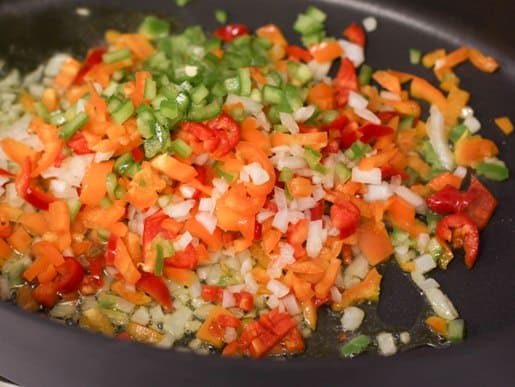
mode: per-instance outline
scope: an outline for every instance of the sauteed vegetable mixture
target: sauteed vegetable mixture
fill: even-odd
[[[168,22],[147,16],[137,33],[106,32],[104,45],[90,49],[82,61],[60,53],[23,79],[15,69],[0,82],[0,296],[5,300],[14,300],[20,307],[121,339],[154,344],[161,347],[186,346],[198,352],[221,351],[222,355],[258,357],[302,353],[308,336],[316,334],[318,309],[328,307],[341,318],[339,341],[342,356],[354,356],[366,350],[391,355],[410,341],[410,332],[387,331],[372,333],[361,327],[365,316],[363,304],[378,302],[384,264],[397,264],[415,283],[431,311],[424,318],[428,331],[451,343],[463,339],[465,323],[430,271],[446,268],[456,254],[463,254],[466,267],[472,269],[478,257],[481,230],[486,227],[498,202],[476,176],[498,181],[509,178],[496,144],[481,135],[481,125],[468,105],[469,93],[463,89],[453,68],[468,60],[481,71],[492,73],[499,67],[495,60],[468,46],[448,52],[441,49],[425,54],[413,49],[405,60],[433,70],[439,87],[418,76],[389,69],[374,69],[363,61],[367,36],[356,22],[344,27],[342,36],[330,37],[325,29],[326,14],[313,6],[298,16],[293,28],[300,34],[302,46],[289,43],[276,25],[266,24],[253,32],[243,24],[228,24],[209,34],[196,26],[172,35]],[[495,120],[507,135],[514,129],[509,118]],[[218,10],[217,19],[225,24],[228,14]],[[376,20],[368,19],[364,26],[374,30]]]

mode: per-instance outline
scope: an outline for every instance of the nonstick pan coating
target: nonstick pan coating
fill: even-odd
[[[473,385],[515,385],[515,255],[513,251],[515,246],[515,202],[509,199],[515,195],[515,179],[501,184],[487,184],[499,200],[500,205],[489,227],[482,234],[480,257],[473,271],[467,271],[461,259],[456,259],[447,271],[436,275],[444,290],[451,297],[467,324],[468,338],[464,343],[445,349],[419,348],[388,358],[367,355],[351,360],[338,359],[336,355],[334,322],[326,315],[305,357],[287,361],[224,359],[216,356],[202,357],[193,354],[159,350],[138,344],[118,342],[74,328],[67,328],[7,304],[0,304],[0,374],[26,386],[183,385],[344,385]],[[0,59],[6,59],[9,66],[29,70],[56,51],[68,51],[82,56],[87,48],[100,42],[106,28],[134,29],[146,13],[171,16],[178,27],[201,23],[208,31],[215,28],[214,9],[228,9],[231,21],[246,23],[253,28],[269,22],[279,24],[291,39],[295,38],[291,28],[297,14],[309,4],[316,4],[329,14],[329,31],[336,35],[351,21],[360,22],[365,16],[375,16],[379,23],[377,31],[370,33],[367,46],[367,62],[375,68],[394,68],[430,77],[430,71],[409,64],[408,49],[415,48],[427,51],[440,47],[451,49],[465,44],[480,48],[500,61],[502,69],[494,75],[486,75],[466,65],[458,71],[463,87],[472,93],[471,103],[488,136],[500,144],[501,156],[511,169],[515,171],[514,137],[506,137],[493,125],[493,118],[503,115],[515,116],[515,34],[509,16],[515,14],[515,6],[512,0],[475,1],[455,1],[434,0],[430,2],[402,0],[382,1],[336,0],[330,1],[278,0],[243,1],[195,0],[185,8],[177,8],[172,0],[94,0],[90,1],[50,0],[0,0]],[[408,281],[392,266],[387,267],[379,313],[385,325],[409,327],[418,317],[422,300]],[[92,13],[87,19],[72,12],[78,5],[89,7]]]

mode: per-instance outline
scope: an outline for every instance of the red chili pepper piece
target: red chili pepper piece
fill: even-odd
[[[429,209],[437,213],[443,214],[454,213],[460,213],[467,209],[474,198],[474,194],[469,191],[463,193],[453,186],[447,185],[442,189],[426,198],[426,202]]]
[[[364,30],[357,24],[356,23],[352,23],[343,31],[343,35],[350,41],[363,47],[365,46],[366,38]]]
[[[351,91],[358,91],[358,81],[354,65],[348,58],[344,58],[341,62],[340,68],[336,76],[333,81],[333,87],[335,91],[335,100],[338,107],[343,107],[347,105],[349,93]]]
[[[76,132],[66,143],[66,144],[75,154],[80,155],[95,153],[94,151],[90,149],[87,142],[85,137],[84,136],[81,132]]]
[[[170,292],[167,286],[162,277],[159,277],[153,274],[145,272],[141,272],[142,275],[140,279],[136,284],[137,289],[146,293],[156,300],[166,311],[172,311],[172,300]]]
[[[448,215],[441,219],[437,225],[437,236],[443,240],[451,242],[454,248],[463,248],[465,252],[465,263],[468,269],[472,268],[477,258],[479,247],[479,232],[475,223],[468,217],[462,214],[451,214],[453,215]]]
[[[370,123],[363,125],[359,130],[361,133],[360,141],[367,144],[376,140],[381,137],[390,135],[394,133],[394,131],[391,127],[383,125],[379,125]]]
[[[178,268],[191,269],[191,270],[195,269],[198,263],[198,259],[197,254],[193,245],[189,244],[183,251],[179,251],[175,252],[174,256],[166,258],[164,262],[166,266],[170,266]]]
[[[82,83],[86,74],[96,65],[102,62],[102,58],[103,54],[107,52],[107,47],[99,47],[97,48],[91,49],[88,53],[87,57],[82,67],[78,73],[73,83],[78,84]]]
[[[75,258],[71,257],[66,257],[64,263],[56,268],[58,275],[54,280],[57,290],[62,293],[69,293],[77,290],[80,286],[84,277],[84,268]]]
[[[340,230],[340,234],[341,238],[345,238],[355,233],[359,225],[360,219],[360,212],[359,208],[354,205],[351,201],[347,200],[341,200],[331,206],[330,213],[331,220],[334,226]]]
[[[220,39],[225,42],[230,42],[240,36],[247,35],[249,34],[249,30],[246,25],[240,24],[229,24],[217,29],[213,34]]]
[[[474,176],[472,176],[468,191],[472,197],[472,200],[464,212],[477,226],[480,231],[485,228],[494,212],[498,204],[497,200],[495,198],[487,188]]]

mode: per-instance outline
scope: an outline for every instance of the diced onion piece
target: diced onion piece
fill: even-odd
[[[324,79],[324,77],[326,77],[330,70],[331,64],[331,62],[319,63],[314,59],[307,63],[308,68],[312,71],[314,80],[316,81],[320,81]]]
[[[252,181],[253,185],[261,185],[269,181],[270,177],[267,172],[267,171],[263,169],[259,163],[253,161],[253,163],[246,165],[242,168],[242,172],[245,172],[249,176]]]
[[[371,111],[365,108],[361,108],[357,109],[354,109],[354,112],[360,117],[374,124],[380,125],[381,124],[381,120]]]
[[[409,332],[405,331],[403,332],[401,332],[399,336],[400,341],[404,344],[408,344],[411,340],[411,337]]]
[[[323,224],[322,220],[317,220],[309,222],[308,230],[308,234],[306,246],[306,251],[309,257],[316,257],[320,252],[322,248],[325,241],[323,230]]]
[[[369,184],[374,184],[378,185],[381,184],[382,175],[380,168],[373,168],[369,170],[362,170],[355,166],[352,170],[352,181],[360,183]]]
[[[348,102],[348,106],[354,109],[365,109],[368,105],[368,100],[360,94],[356,92],[350,90],[349,95]]]
[[[463,122],[464,125],[467,126],[467,127],[471,133],[477,133],[481,128],[481,124],[477,118],[473,116],[468,116]]]
[[[199,211],[211,213],[214,211],[216,204],[215,200],[214,200],[211,198],[201,198],[199,202],[199,208],[198,206]]]
[[[292,115],[288,113],[281,112],[280,111],[279,116],[281,123],[290,133],[295,134],[299,133],[299,127],[297,123]]]
[[[147,325],[150,321],[150,316],[147,308],[142,306],[137,309],[136,310],[131,317],[131,321],[141,325]]]
[[[402,186],[395,186],[394,191],[397,195],[413,206],[418,213],[425,213],[427,209],[426,201],[419,195],[413,191],[406,187],[401,185]]]
[[[474,115],[474,111],[470,106],[466,106],[462,108],[460,114],[460,118],[465,119],[469,117]]]
[[[353,63],[356,68],[360,66],[365,60],[365,56],[363,47],[357,44],[351,42],[341,38],[338,42],[342,48],[344,52],[344,57],[346,57]]]
[[[424,290],[424,292],[433,309],[437,315],[445,319],[449,320],[453,320],[457,318],[458,314],[454,306],[448,297],[438,288],[431,288]]]
[[[394,339],[393,335],[390,333],[384,332],[380,332],[376,337],[380,354],[384,356],[390,356],[396,353],[397,352],[397,348]]]
[[[415,266],[415,270],[423,274],[432,270],[437,266],[433,258],[430,254],[424,254],[415,259],[414,260]]]
[[[339,289],[335,286],[332,286],[330,290],[331,300],[338,303],[341,302],[342,298],[342,295]]]
[[[238,334],[236,329],[232,327],[226,327],[224,331],[224,340],[226,343],[230,343],[234,341],[238,338]]]
[[[226,99],[225,105],[232,105],[240,103],[242,104],[245,111],[253,115],[257,115],[258,113],[262,113],[263,105],[257,102],[252,99],[247,97],[239,96],[233,94],[229,94]]]
[[[288,225],[288,210],[286,209],[282,209],[277,212],[274,217],[272,224],[273,227],[284,233],[287,231]]]
[[[369,16],[371,17],[367,17],[362,21],[365,31],[370,32],[372,32],[376,30],[378,24],[376,19],[377,18]]]
[[[455,175],[463,179],[465,178],[467,174],[467,170],[466,168],[462,166],[458,166],[453,173]]]
[[[217,224],[218,220],[216,216],[210,213],[206,212],[200,212],[200,211],[195,215],[195,219],[211,234],[215,231]]]
[[[388,184],[384,182],[380,184],[371,184],[367,186],[367,192],[364,196],[364,200],[367,202],[382,201],[386,200],[393,195],[392,190]]]
[[[440,162],[445,169],[451,171],[455,166],[453,155],[449,147],[448,140],[445,133],[444,126],[444,116],[436,106],[432,105],[430,109],[430,116],[427,121],[426,128],[431,144]]]
[[[413,271],[412,273],[411,271],[411,277],[412,279],[419,288],[423,291],[433,288],[437,288],[439,287],[439,283],[435,280],[432,278],[425,278],[423,274],[417,271]]]
[[[343,310],[343,314],[341,319],[342,329],[345,331],[353,331],[359,328],[361,325],[365,316],[365,312],[359,308],[354,306],[350,306]]]
[[[195,204],[195,200],[186,200],[178,203],[171,204],[163,208],[163,212],[170,217],[176,219],[180,219],[188,216],[191,210]]]
[[[190,199],[195,195],[196,189],[191,186],[186,184],[183,184],[179,186],[179,190],[183,197],[187,199]]]
[[[193,240],[193,238],[191,234],[187,231],[186,231],[175,241],[174,242],[174,249],[177,251],[181,251],[185,249]]]
[[[278,298],[281,298],[285,296],[289,293],[289,288],[281,282],[277,280],[273,279],[272,279],[268,281],[267,285],[267,289],[271,291],[274,296]]]
[[[285,297],[281,299],[284,305],[286,310],[289,314],[293,316],[297,315],[302,312],[297,301],[294,295],[290,294]]]
[[[229,290],[225,289],[224,289],[223,293],[222,302],[222,307],[225,308],[230,308],[236,306],[236,301],[234,296]]]
[[[293,116],[296,122],[304,122],[311,118],[315,112],[317,110],[316,109],[314,105],[310,105],[308,106],[304,106],[300,108],[293,113]]]

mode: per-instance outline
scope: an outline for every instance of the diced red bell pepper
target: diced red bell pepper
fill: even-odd
[[[224,314],[220,314],[217,319],[217,323],[223,328],[231,327],[236,329],[240,327],[241,323],[241,321],[237,318],[236,317]]]
[[[75,154],[80,155],[95,153],[94,151],[90,149],[85,137],[84,136],[80,131],[77,131],[66,143],[66,144]]]
[[[142,149],[139,147],[135,147],[137,148],[132,149],[131,153],[134,160],[134,161],[139,163],[139,162],[143,161],[144,157],[144,153]]]
[[[56,268],[58,275],[54,280],[56,287],[57,291],[64,293],[70,293],[78,289],[80,286],[84,277],[84,269],[78,260],[72,257],[66,257],[64,263]]]
[[[454,248],[463,248],[465,252],[465,263],[468,269],[472,268],[477,258],[479,247],[479,232],[475,223],[468,217],[462,214],[451,214],[453,215],[448,215],[441,219],[437,225],[437,236],[444,241],[451,242]]]
[[[176,237],[177,234],[168,229],[164,229],[162,226],[163,221],[170,218],[161,210],[152,215],[144,219],[143,242],[143,247],[145,252],[147,246],[159,235],[164,235],[165,239],[170,240]]]
[[[366,38],[364,30],[357,24],[356,23],[352,23],[343,31],[343,35],[350,41],[363,47],[365,46]]]
[[[335,129],[341,131],[345,129],[349,123],[349,120],[347,116],[343,115],[341,115],[335,119],[330,123],[322,127],[325,130]]]
[[[338,107],[345,107],[348,101],[349,91],[358,91],[358,81],[356,73],[355,68],[352,62],[346,56],[341,62],[340,68],[336,76],[333,81],[333,87],[335,91],[335,102]]]
[[[250,311],[253,309],[254,305],[254,299],[252,294],[248,292],[244,291],[240,292],[234,293],[234,297],[237,305],[238,307],[239,308],[245,311]]]
[[[439,214],[460,213],[467,209],[474,198],[474,194],[469,191],[463,193],[455,187],[447,185],[442,189],[426,198],[426,202],[429,209]]]
[[[380,119],[382,123],[387,123],[393,118],[399,115],[400,114],[394,111],[382,111],[384,112],[379,112],[376,114],[379,119]]]
[[[107,52],[107,47],[96,47],[98,48],[91,49],[88,53],[87,57],[82,67],[77,74],[73,83],[78,84],[82,83],[86,74],[96,65],[102,62],[102,57],[105,52]]]
[[[146,293],[156,300],[165,310],[169,312],[173,310],[172,304],[172,300],[170,292],[163,278],[147,272],[142,272],[140,280],[136,284],[137,289]]]
[[[498,204],[498,202],[489,190],[474,176],[472,175],[468,192],[472,197],[472,199],[468,206],[463,213],[469,217],[477,226],[480,231],[485,228],[494,212]]]
[[[324,200],[321,200],[315,207],[310,210],[311,220],[320,220],[324,214],[325,209],[325,205]]]
[[[201,295],[202,299],[208,302],[214,302],[218,303],[222,302],[223,296],[223,288],[213,285],[203,285],[202,287],[202,291]]]
[[[388,126],[369,123],[363,125],[359,130],[361,133],[360,141],[367,144],[377,140],[377,139],[381,137],[390,135],[394,133],[394,130]]]
[[[393,176],[398,176],[403,180],[409,179],[409,175],[403,170],[399,169],[395,167],[390,164],[385,164],[380,167],[381,171],[382,180],[390,180]]]
[[[117,237],[114,233],[111,233],[108,240],[105,257],[105,264],[109,266],[113,266],[114,264],[116,252],[118,238]]]
[[[249,34],[249,30],[246,25],[240,24],[229,24],[217,29],[213,34],[220,39],[225,42],[230,42],[240,36],[247,35]]]
[[[359,225],[360,221],[360,212],[359,208],[354,205],[350,200],[341,200],[337,203],[333,204],[330,210],[330,215],[333,226],[340,230],[340,234],[341,238],[345,238],[355,233]]]
[[[165,258],[164,262],[166,266],[177,267],[175,268],[191,269],[191,270],[195,269],[198,263],[198,259],[196,251],[193,245],[190,243],[183,251],[179,251],[175,252],[174,256]]]
[[[308,235],[309,221],[308,219],[301,219],[297,223],[288,225],[287,236],[287,240],[290,245],[295,246],[302,245],[306,240]]]

